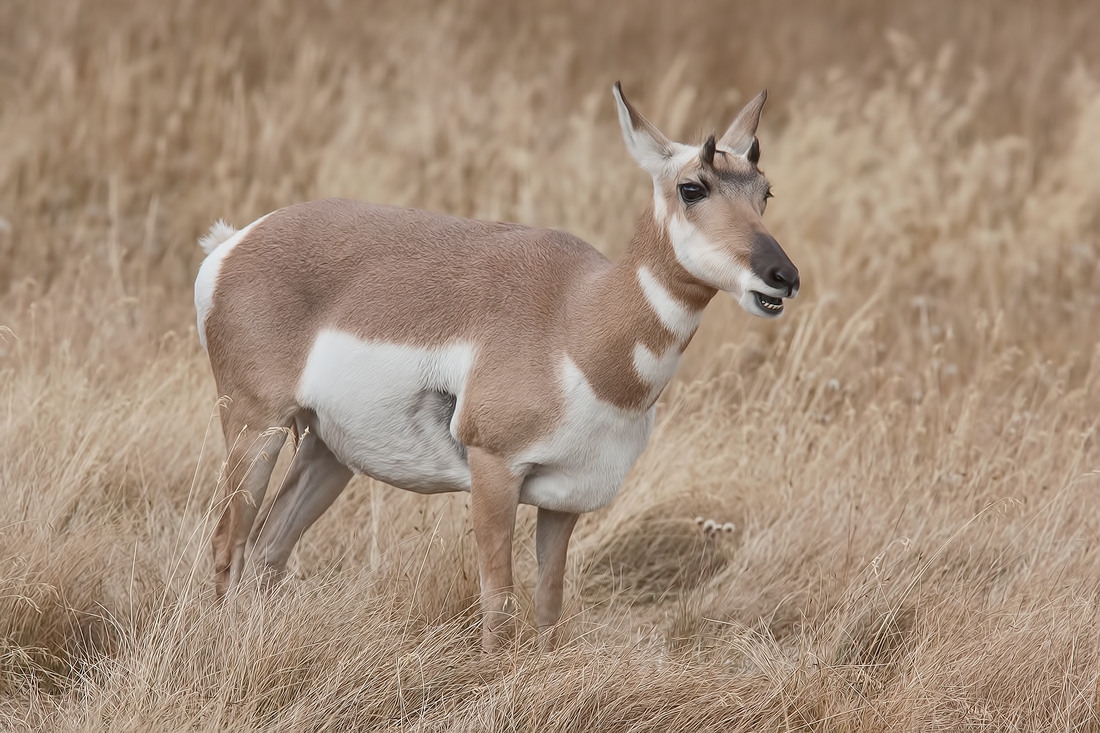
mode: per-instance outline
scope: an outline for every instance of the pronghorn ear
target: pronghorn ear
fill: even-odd
[[[748,158],[755,165],[759,157],[759,146],[755,135],[765,101],[767,97],[767,91],[763,90],[743,108],[721,139],[720,145],[734,154]]]
[[[643,170],[655,177],[666,177],[675,172],[672,160],[676,146],[647,119],[630,105],[623,95],[620,82],[615,82],[613,90],[616,99],[618,115],[624,139],[630,153]]]

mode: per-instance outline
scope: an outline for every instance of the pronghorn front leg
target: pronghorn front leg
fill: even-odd
[[[480,602],[483,616],[482,645],[487,652],[497,648],[503,627],[512,620],[516,604],[513,592],[512,559],[512,545],[519,493],[523,478],[512,473],[503,459],[472,446],[468,454],[471,477],[471,497],[473,526],[477,548],[480,582]]]
[[[535,599],[535,613],[538,630],[540,648],[545,651],[553,648],[557,642],[555,628],[561,618],[564,574],[569,540],[579,515],[539,508],[537,513],[536,548],[538,567],[538,576]]]

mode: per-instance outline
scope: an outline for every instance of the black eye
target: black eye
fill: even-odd
[[[708,195],[708,190],[702,185],[694,182],[684,183],[679,185],[679,193],[682,200],[685,204],[690,204],[698,202]]]

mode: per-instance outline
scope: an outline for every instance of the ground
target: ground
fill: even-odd
[[[902,2],[499,3],[203,2],[173,4],[45,0],[0,5],[0,730],[874,730],[1096,730],[1100,663],[1100,349],[1100,72],[1096,68],[1100,10],[1086,3]],[[534,513],[521,511],[515,557],[522,586],[516,641],[498,656],[479,652],[474,551],[465,496],[419,497],[358,478],[300,545],[292,579],[277,594],[213,601],[209,543],[223,451],[215,389],[195,328],[190,288],[201,254],[195,240],[220,216],[239,226],[280,205],[330,194],[569,229],[613,256],[621,251],[650,192],[621,142],[610,87],[617,78],[643,112],[672,136],[695,141],[721,129],[761,86],[771,91],[760,133],[763,164],[776,193],[764,220],[802,272],[802,292],[779,321],[753,320],[721,296],[710,307],[678,378],[660,401],[654,438],[613,505],[580,520],[569,558],[566,642],[555,654],[538,655],[531,626]],[[736,527],[709,537],[696,517]]]

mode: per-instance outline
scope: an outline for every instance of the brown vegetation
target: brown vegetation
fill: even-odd
[[[0,2],[0,728],[6,730],[990,730],[1097,730],[1097,678],[1100,673],[1100,349],[1100,73],[1095,71],[1100,8],[1073,2],[833,2],[657,3],[187,2]],[[802,271],[803,293],[780,322],[753,321],[726,299],[715,299],[676,383],[662,399],[654,439],[612,507],[581,519],[571,554],[568,644],[540,658],[530,629],[533,513],[521,511],[516,563],[525,587],[516,647],[501,656],[482,656],[477,646],[476,575],[465,497],[420,497],[358,479],[300,545],[295,579],[276,595],[216,606],[209,584],[210,509],[222,455],[210,371],[195,335],[190,287],[201,253],[194,240],[218,216],[240,225],[279,205],[332,194],[569,229],[614,254],[628,238],[649,186],[619,140],[610,88],[617,77],[650,118],[674,135],[695,139],[724,126],[741,101],[768,85],[761,159],[776,189],[767,224]],[[704,538],[695,516],[735,522],[736,532]]]

